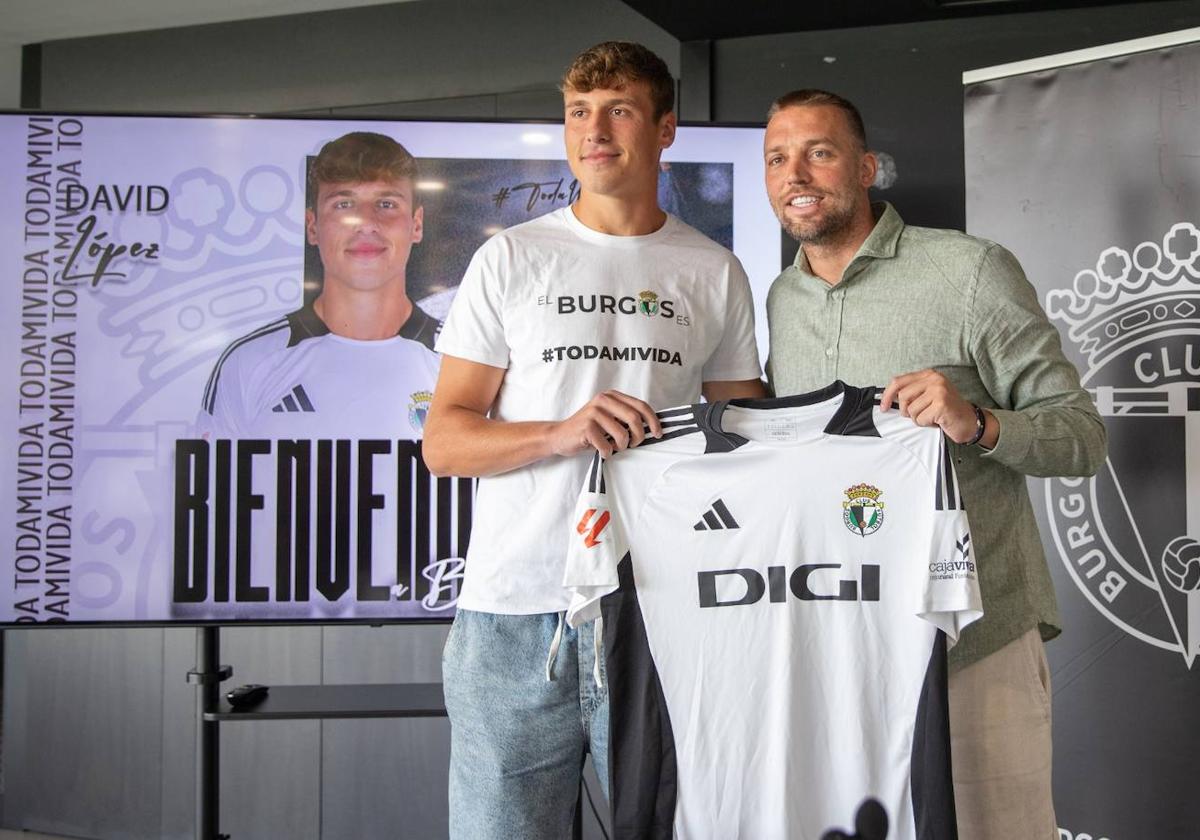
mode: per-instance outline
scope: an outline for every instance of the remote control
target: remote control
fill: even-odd
[[[233,708],[246,708],[254,705],[265,699],[269,690],[268,686],[255,684],[246,684],[233,689],[226,693],[226,698]]]

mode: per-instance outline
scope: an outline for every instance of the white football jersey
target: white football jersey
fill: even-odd
[[[232,342],[219,358],[208,381],[197,423],[200,432],[211,438],[345,438],[420,439],[439,371],[440,357],[432,350],[441,324],[416,306],[396,337],[371,341],[356,340],[334,334],[309,306],[292,312]]]
[[[209,444],[203,449],[206,503],[215,513],[203,521],[212,538],[175,553],[173,615],[198,619],[336,619],[444,617],[455,602],[471,514],[472,481],[431,477],[420,455],[423,426],[436,383],[440,357],[432,350],[441,323],[416,306],[394,338],[358,341],[334,334],[309,305],[279,318],[232,342],[220,356],[209,378],[195,426]],[[239,498],[251,501],[234,516],[219,513],[237,507]]]
[[[880,412],[875,391],[838,383],[821,391],[782,399],[722,401],[663,411],[664,436],[594,464],[577,502],[565,581],[573,596],[568,618],[574,625],[602,613],[611,707],[610,766],[615,837],[693,840],[817,840],[828,828],[850,823],[859,804],[869,796],[884,804],[892,824],[889,840],[943,840],[956,837],[950,770],[945,651],[963,628],[982,614],[968,527],[947,445],[938,429],[918,427],[895,411]]]

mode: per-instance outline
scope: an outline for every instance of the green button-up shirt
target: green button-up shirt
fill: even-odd
[[[810,273],[803,249],[772,285],[767,302],[770,350],[767,373],[776,396],[812,391],[839,379],[856,386],[884,386],[895,375],[932,367],[946,376],[966,399],[992,411],[999,422],[1000,438],[992,451],[950,443],[971,528],[984,610],[983,618],[968,627],[951,653],[951,666],[960,667],[993,652],[1038,625],[1045,640],[1060,633],[1060,616],[1024,477],[1093,475],[1106,457],[1106,433],[1101,419],[1072,364],[1063,355],[1059,335],[1047,319],[1015,256],[998,245],[959,232],[906,226],[890,204],[874,205],[878,222],[834,287]]]

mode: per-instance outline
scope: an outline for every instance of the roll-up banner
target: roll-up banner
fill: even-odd
[[[3,564],[0,624],[437,620],[451,617],[459,590],[471,523],[472,480],[431,477],[421,458],[420,437],[437,378],[436,336],[472,252],[491,234],[572,202],[579,190],[563,158],[561,126],[531,123],[391,122],[43,114],[0,114],[0,251],[6,296],[0,307],[0,382],[7,397],[0,409]],[[401,249],[377,237],[354,260],[388,254],[413,307],[394,338],[356,340],[321,320],[314,308],[331,261],[347,258],[323,219],[305,173],[325,143],[358,130],[398,140],[417,160],[414,200]],[[682,127],[660,170],[661,206],[739,254],[750,276],[767,280],[776,273],[777,228],[760,188],[761,127]],[[624,317],[661,316],[653,287],[636,299],[572,301],[589,312],[601,305]],[[545,352],[570,355],[590,348],[566,347]],[[639,348],[599,348],[610,353],[634,353]]]
[[[964,74],[968,228],[971,233],[1003,243],[1017,254],[1106,422],[1110,458],[1094,479],[1032,479],[1031,483],[1066,629],[1048,648],[1053,684],[1055,798],[1062,840],[1135,840],[1200,836],[1200,661],[1200,302],[1200,29]]]

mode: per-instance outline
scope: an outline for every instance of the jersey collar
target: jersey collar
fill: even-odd
[[[731,451],[749,442],[746,438],[726,431],[722,428],[722,417],[729,406],[753,409],[788,409],[818,404],[842,395],[842,401],[824,428],[824,433],[829,435],[880,437],[873,419],[873,410],[878,401],[878,388],[849,386],[839,380],[820,390],[779,398],[721,400],[696,406],[696,422],[706,436],[706,451]]]
[[[320,337],[332,333],[329,328],[317,314],[310,303],[286,316],[289,323],[290,331],[288,347],[293,347],[307,339]],[[409,317],[401,326],[397,334],[399,337],[416,341],[432,351],[442,323],[431,316],[414,303]]]

